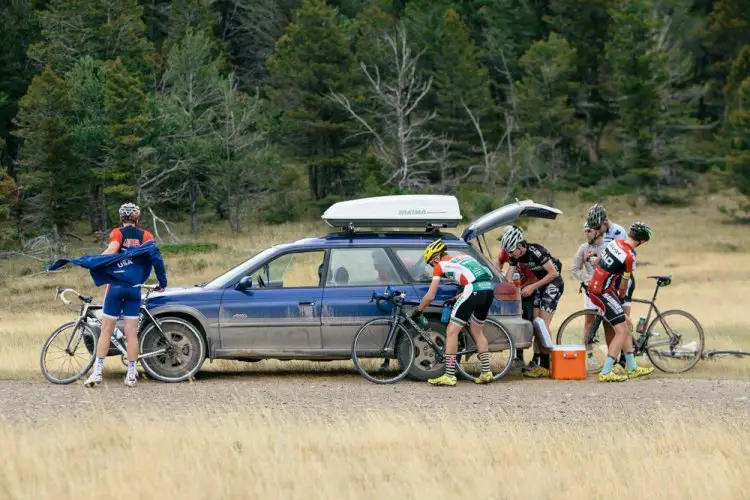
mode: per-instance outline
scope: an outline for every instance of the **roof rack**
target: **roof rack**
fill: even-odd
[[[398,195],[367,198],[336,203],[327,209],[322,217],[329,226],[342,228],[343,232],[353,232],[358,228],[396,227],[411,228],[425,228],[427,232],[439,231],[440,228],[457,227],[462,219],[457,199],[453,196],[441,195]]]
[[[457,240],[460,238],[454,234],[440,232],[439,228],[428,228],[427,230],[421,231],[387,230],[380,230],[374,229],[365,231],[345,230],[329,233],[323,238],[332,238],[339,237],[350,238],[354,236],[359,237],[375,237],[398,236],[411,236],[415,237],[424,236],[432,236],[441,238],[447,241]]]

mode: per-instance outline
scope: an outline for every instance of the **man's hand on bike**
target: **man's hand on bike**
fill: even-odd
[[[415,319],[421,315],[423,313],[417,308],[419,307],[415,306],[408,311],[408,315],[410,318]]]
[[[633,324],[628,314],[625,316],[626,324],[627,328],[629,332],[632,332],[633,330]]]

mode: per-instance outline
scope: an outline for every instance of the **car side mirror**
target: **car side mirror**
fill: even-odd
[[[243,291],[252,288],[253,283],[252,278],[251,276],[246,276],[241,278],[239,282],[235,285],[235,289],[241,291]]]

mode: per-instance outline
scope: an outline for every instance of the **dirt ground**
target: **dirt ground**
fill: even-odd
[[[407,381],[387,386],[372,384],[350,373],[320,375],[223,373],[206,372],[193,383],[167,384],[146,380],[133,389],[124,387],[120,375],[105,379],[103,386],[88,390],[78,383],[62,387],[39,381],[0,381],[0,419],[15,423],[41,424],[54,422],[63,417],[84,421],[102,414],[111,416],[156,415],[166,419],[199,413],[209,418],[230,414],[282,413],[286,416],[312,416],[325,419],[364,415],[371,413],[401,413],[429,416],[439,414],[474,420],[481,425],[482,416],[511,421],[582,424],[614,420],[635,421],[666,413],[689,416],[702,413],[721,420],[750,419],[750,382],[735,380],[708,380],[654,377],[617,384],[601,384],[592,379],[581,381],[524,380],[514,376],[484,387],[463,381],[456,388],[432,388],[423,383]]]

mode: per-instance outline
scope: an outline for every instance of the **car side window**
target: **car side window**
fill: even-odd
[[[425,263],[423,259],[424,249],[418,248],[403,248],[394,250],[397,256],[407,270],[414,281],[420,283],[427,283],[431,282],[433,273],[433,268]],[[460,253],[467,253],[456,249],[448,249],[448,256],[454,256]]]
[[[326,279],[326,287],[383,285],[388,284],[402,284],[403,281],[386,251],[382,248],[348,248],[344,249],[335,249],[331,250],[329,269]]]
[[[323,250],[299,252],[284,254],[267,263],[251,274],[253,284],[253,288],[286,288],[317,287],[320,283],[325,253]]]

